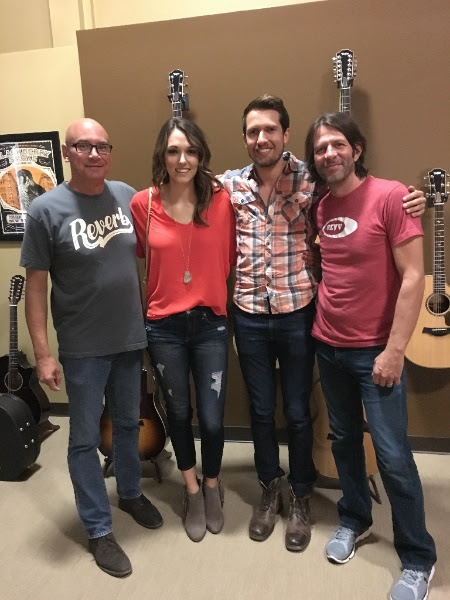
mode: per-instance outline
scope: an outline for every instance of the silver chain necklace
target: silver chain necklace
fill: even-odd
[[[172,204],[169,201],[171,215],[173,220],[174,220],[178,238],[182,254],[185,267],[185,270],[183,278],[183,283],[188,284],[192,282],[192,277],[189,268],[191,251],[191,247],[193,224],[193,218],[191,221],[190,226],[189,245],[188,243],[187,260],[184,250],[180,232],[179,230],[178,223],[174,217]]]

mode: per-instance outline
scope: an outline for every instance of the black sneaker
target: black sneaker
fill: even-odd
[[[127,499],[119,498],[119,502],[118,505],[120,509],[130,514],[138,524],[146,528],[155,529],[160,527],[163,523],[163,518],[155,506],[142,494],[138,498],[132,499]]]
[[[109,574],[116,577],[125,577],[131,574],[132,568],[130,561],[125,553],[116,541],[114,535],[111,533],[101,537],[89,539],[89,550],[93,555],[96,562],[100,569]]]

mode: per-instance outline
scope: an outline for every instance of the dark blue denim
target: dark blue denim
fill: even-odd
[[[169,431],[177,461],[178,468],[183,471],[194,467],[196,463],[196,455],[191,421],[193,413],[190,394],[189,374],[192,373],[196,394],[196,402],[201,441],[202,470],[205,477],[214,478],[219,475],[223,452],[224,440],[224,428],[223,424],[227,374],[228,354],[228,334],[227,317],[218,316],[208,307],[196,307],[190,310],[161,319],[147,320],[146,324],[149,355],[166,403]]]
[[[341,525],[356,531],[366,530],[372,524],[370,492],[367,481],[363,443],[363,406],[374,445],[379,471],[391,505],[394,536],[394,545],[402,563],[402,568],[429,571],[436,560],[435,543],[426,528],[422,487],[407,436],[407,413],[405,379],[403,373],[401,383],[390,388],[373,384],[372,372],[374,360],[385,347],[381,346],[362,348],[338,348],[316,341],[316,349],[322,387],[327,405],[333,439],[332,448],[344,497],[338,503],[338,511]]]
[[[142,349],[106,356],[76,359],[61,359],[64,371],[66,387],[69,403],[70,430],[69,435],[68,463],[75,494],[75,498],[78,511],[85,528],[91,538],[104,536],[112,531],[111,513],[102,470],[98,454],[98,448],[100,444],[100,418],[102,413],[105,390],[108,396],[109,413],[113,424],[113,455],[118,494],[121,498],[132,499],[141,495],[141,468],[138,451],[140,396],[140,379],[142,364]]]
[[[314,312],[314,302],[302,309],[288,314],[255,314],[247,313],[234,306],[233,314],[236,343],[241,368],[250,399],[251,426],[254,444],[254,455],[256,470],[260,481],[267,485],[274,479],[283,475],[279,460],[279,451],[275,423],[276,393],[276,360],[278,359],[284,414],[287,424],[290,473],[288,479],[295,494],[300,497],[310,494],[317,476],[312,457],[313,432],[309,408],[314,360],[314,341],[311,335]]]

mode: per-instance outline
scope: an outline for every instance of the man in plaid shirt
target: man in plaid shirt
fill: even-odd
[[[256,469],[263,491],[260,503],[255,509],[249,528],[250,538],[261,542],[273,532],[276,514],[282,510],[281,479],[284,473],[280,466],[275,426],[276,380],[276,364],[278,360],[285,418],[287,423],[289,459],[290,508],[285,541],[287,550],[300,551],[307,547],[311,536],[309,499],[316,479],[316,471],[312,457],[313,434],[309,407],[314,359],[314,344],[311,333],[315,309],[316,282],[315,269],[306,267],[302,254],[311,249],[316,235],[310,213],[311,205],[317,198],[305,164],[283,149],[289,138],[289,116],[282,100],[274,96],[266,95],[252,100],[243,113],[244,141],[253,164],[243,169],[225,172],[221,179],[231,198],[236,218],[237,246],[236,284],[234,294],[234,328],[240,364],[250,399],[252,432],[254,444]],[[413,192],[406,199],[421,198],[412,205],[418,204],[421,215],[425,202],[422,192]]]

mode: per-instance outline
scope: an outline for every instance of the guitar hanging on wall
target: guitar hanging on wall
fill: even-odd
[[[188,86],[185,81],[187,77],[182,70],[176,69],[169,73],[169,78],[168,97],[172,105],[172,117],[183,117],[183,112],[189,110],[189,97],[184,88]]]
[[[139,424],[140,428],[138,446],[139,457],[142,461],[149,460],[155,464],[158,482],[162,481],[159,465],[155,460],[163,451],[168,440],[168,429],[167,416],[159,396],[159,388],[151,369],[143,368],[141,372],[140,409]],[[184,90],[187,85],[185,81],[186,77],[183,71],[176,69],[169,73],[169,80],[168,97],[172,105],[172,117],[182,117],[184,111],[189,110],[189,99]],[[113,460],[113,426],[108,410],[108,396],[105,392],[105,406],[100,420],[101,440],[99,449],[105,457],[104,473],[106,473]],[[170,453],[166,452],[166,457],[170,458]],[[148,370],[152,373],[150,381]],[[149,384],[153,392],[148,391]],[[144,354],[144,365],[147,359]]]
[[[339,106],[339,111],[349,116],[351,112],[351,91],[356,73],[356,57],[352,51],[348,49],[342,49],[333,58],[334,66],[333,68],[335,81],[340,91]]]
[[[421,309],[416,326],[405,353],[407,358],[417,365],[429,368],[450,368],[450,286],[446,285],[445,254],[444,205],[448,198],[447,187],[447,174],[443,169],[435,168],[428,173],[429,189],[427,196],[428,204],[434,207],[434,237],[433,260],[433,275],[425,275],[425,289]]]
[[[318,471],[319,475],[325,477],[324,487],[340,487],[336,466],[331,449],[331,434],[326,406],[320,381],[318,378],[313,385],[310,404],[313,427],[313,458]],[[339,111],[349,116],[351,112],[351,90],[356,72],[356,58],[351,50],[345,49],[340,51],[333,57],[334,69],[334,79],[339,89]],[[367,422],[364,420],[364,436],[363,440],[366,466],[371,495],[376,502],[381,504],[381,499],[374,476],[377,472],[377,466],[375,453]],[[319,488],[322,482],[319,478],[318,482]]]
[[[38,435],[41,441],[49,433],[58,429],[60,426],[49,423],[48,418],[50,411],[50,402],[45,392],[39,383],[35,369],[28,362],[25,354],[18,350],[18,331],[17,306],[22,296],[25,280],[22,275],[16,275],[11,278],[9,297],[10,317],[10,333],[9,354],[4,356],[0,357],[0,392],[14,395],[22,399],[31,410],[35,424],[38,428]]]

